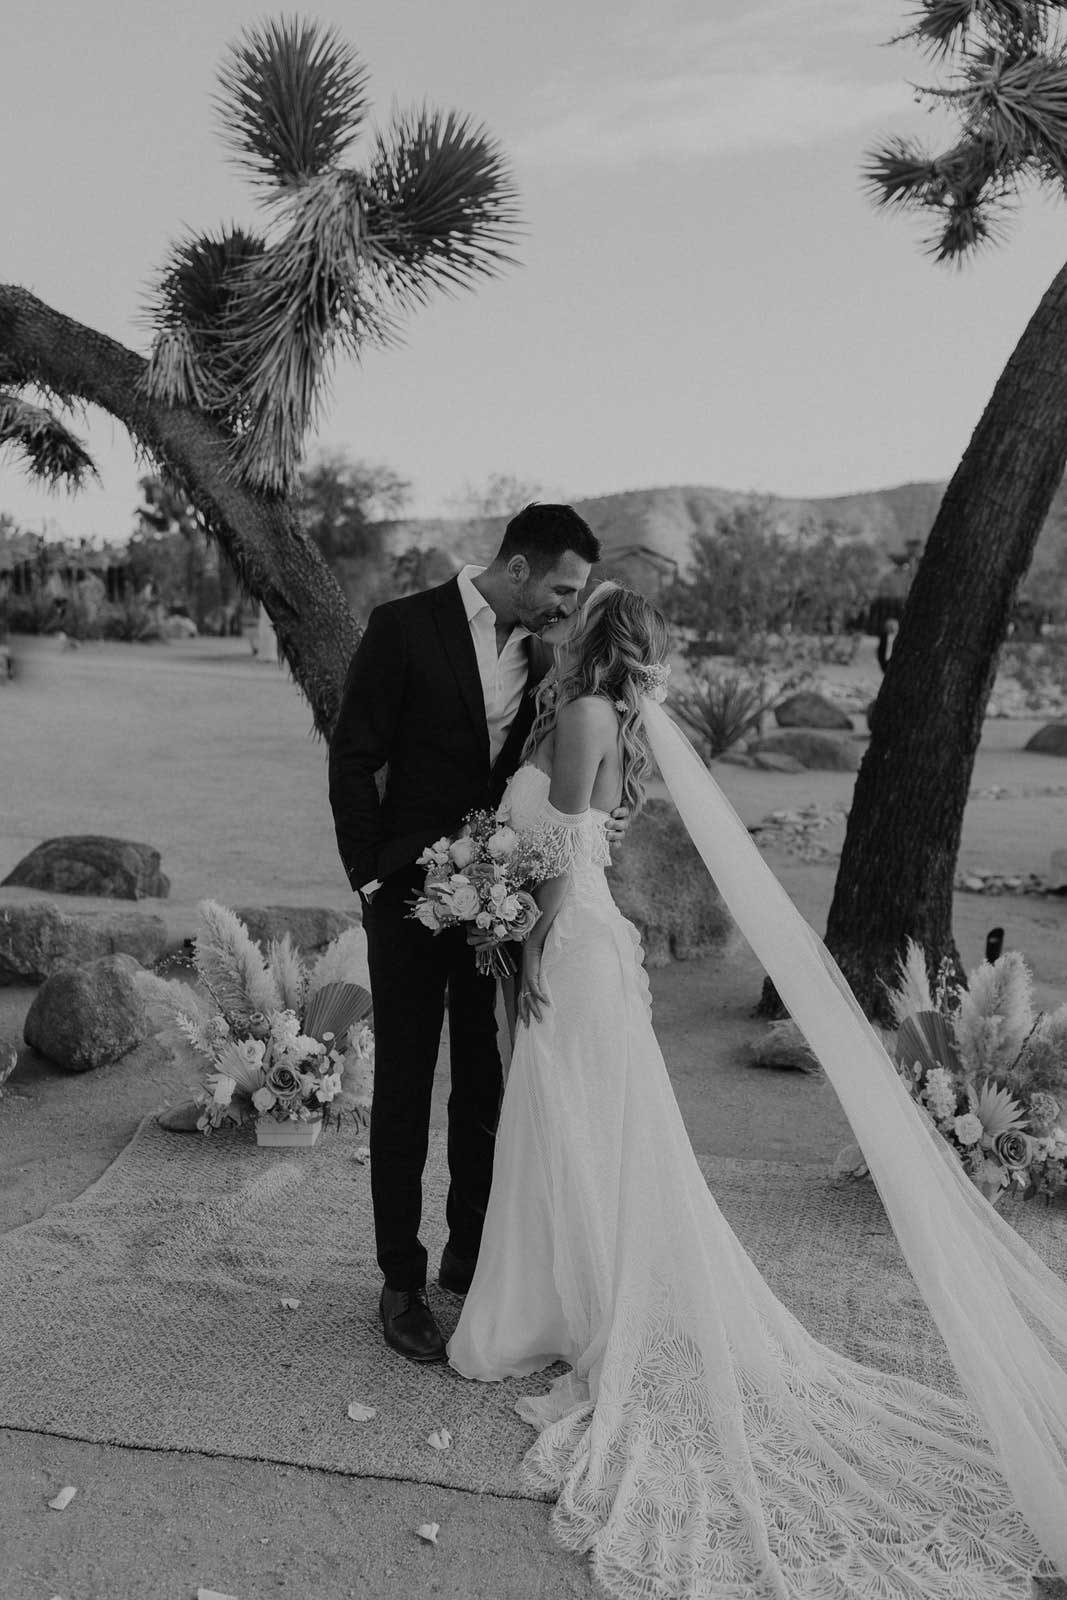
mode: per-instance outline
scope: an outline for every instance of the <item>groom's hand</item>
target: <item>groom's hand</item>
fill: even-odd
[[[620,806],[613,810],[605,827],[606,836],[609,846],[620,845],[624,840],[632,819],[632,814],[628,808]]]

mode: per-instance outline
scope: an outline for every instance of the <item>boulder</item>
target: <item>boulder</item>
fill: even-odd
[[[767,750],[761,750],[751,758],[751,763],[757,768],[764,770],[786,773],[794,773],[806,770],[803,764],[793,756],[783,751]]]
[[[45,841],[23,858],[3,881],[3,885],[31,888],[58,893],[91,895],[136,900],[146,897],[163,898],[169,893],[170,881],[160,870],[160,853],[149,845],[103,836],[87,835],[62,837]]]
[[[792,756],[806,769],[855,772],[860,766],[860,752],[855,740],[841,734],[812,729],[791,728],[777,730],[749,744],[749,753],[755,757],[767,752]]]
[[[234,907],[235,914],[246,926],[250,935],[264,950],[271,939],[280,940],[287,932],[294,945],[306,954],[317,954],[346,929],[362,922],[358,912],[346,913],[326,908],[276,905],[257,907]]]
[[[1067,721],[1049,722],[1032,735],[1024,747],[1027,751],[1057,756],[1067,757]]]
[[[1059,893],[1067,893],[1067,848],[1059,848],[1051,851],[1049,874],[1047,885],[1050,890]]]
[[[129,953],[145,966],[156,962],[168,947],[167,925],[159,915],[140,911],[97,911],[68,914],[48,900],[30,901],[0,905],[0,985],[39,985],[60,967],[81,965],[114,953]]]
[[[24,1040],[32,1049],[67,1071],[84,1072],[116,1061],[149,1036],[149,1018],[131,976],[138,964],[130,957],[122,954],[105,956],[84,966],[60,968],[43,982],[25,1019]]]
[[[672,960],[698,959],[718,953],[733,944],[736,929],[718,894],[702,860],[691,841],[671,801],[651,799],[630,828],[607,873],[612,893],[623,915],[637,926],[644,946],[646,964],[651,967],[665,966]]]
[[[851,717],[826,697],[809,690],[802,690],[791,695],[777,705],[774,710],[775,718],[780,728],[800,728],[851,731],[852,727]]]

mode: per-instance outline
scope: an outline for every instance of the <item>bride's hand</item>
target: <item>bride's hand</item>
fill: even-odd
[[[631,811],[627,808],[621,806],[613,810],[605,826],[605,833],[609,846],[620,845],[624,840],[632,819]]]
[[[528,942],[523,948],[522,964],[518,984],[516,1009],[517,1023],[522,1024],[541,1020],[542,1010],[549,1002],[542,986],[541,975],[542,948],[540,944],[532,945]]]

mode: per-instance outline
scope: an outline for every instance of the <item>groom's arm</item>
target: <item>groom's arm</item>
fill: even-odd
[[[388,607],[374,609],[350,666],[329,753],[329,793],[340,857],[353,889],[358,889],[379,876],[378,859],[383,837],[380,799],[374,775],[389,762],[396,730],[400,725],[406,678],[406,640],[402,626]]]

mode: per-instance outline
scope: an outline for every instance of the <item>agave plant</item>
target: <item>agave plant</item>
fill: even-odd
[[[238,229],[186,238],[175,243],[152,291],[148,312],[155,337],[146,382],[153,397],[205,408],[228,427],[234,473],[251,488],[284,493],[292,486],[306,436],[323,402],[335,356],[396,338],[400,314],[425,301],[434,289],[465,287],[505,265],[517,220],[515,191],[503,153],[483,129],[466,118],[425,108],[395,115],[389,128],[374,135],[363,167],[342,164],[367,117],[367,68],[333,28],[293,18],[250,27],[232,47],[220,71],[216,107],[225,142],[256,188],[265,219],[261,234]]]

